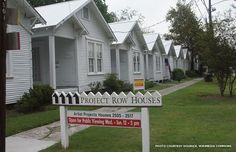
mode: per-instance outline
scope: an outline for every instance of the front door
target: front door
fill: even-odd
[[[41,75],[40,68],[41,70],[40,61],[40,48],[38,47],[33,47],[32,52],[32,62],[33,66],[32,64],[33,68],[33,80],[34,84],[37,84],[41,82]]]

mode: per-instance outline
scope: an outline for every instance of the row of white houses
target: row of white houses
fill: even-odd
[[[20,50],[7,50],[7,78],[6,82],[7,100],[7,104],[15,103],[25,92],[35,84],[48,84],[55,89],[66,91],[86,91],[90,89],[89,84],[94,82],[103,81],[108,73],[116,73],[119,79],[131,84],[135,79],[145,79],[153,81],[158,81],[169,80],[171,77],[171,72],[176,68],[182,68],[184,71],[189,69],[189,54],[187,49],[184,49],[180,46],[174,46],[173,41],[166,41],[162,39],[159,34],[143,34],[143,33],[137,21],[129,21],[117,22],[108,24],[101,14],[93,0],[77,0],[65,2],[34,8],[31,7],[26,0],[8,0],[8,7],[13,8],[17,8],[20,13],[20,24],[16,26],[8,26],[8,32],[20,32]]]

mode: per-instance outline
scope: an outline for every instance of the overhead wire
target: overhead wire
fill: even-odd
[[[201,1],[205,7],[207,12],[209,11],[208,7],[205,1],[206,0],[201,0]]]
[[[194,0],[195,4],[196,4],[197,8],[200,13],[202,17],[201,19],[204,19],[205,18],[199,6],[197,1],[195,0]]]
[[[141,29],[142,30],[151,28],[156,26],[162,23],[166,22],[166,19],[164,19],[162,20],[157,22],[149,26],[147,26],[139,29]],[[128,33],[132,31],[130,31],[114,31],[114,33]],[[188,5],[193,4],[195,0],[191,0],[186,4]],[[135,31],[140,31],[138,30],[132,30]],[[154,42],[149,42],[152,43]]]

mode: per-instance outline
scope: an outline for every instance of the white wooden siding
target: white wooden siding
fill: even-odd
[[[106,74],[111,73],[111,65],[110,44],[110,40],[109,40],[104,28],[101,24],[100,20],[96,18],[95,14],[91,10],[89,6],[89,11],[90,19],[86,20],[82,18],[82,10],[77,13],[76,12],[77,17],[81,20],[84,26],[85,26],[89,33],[87,36],[84,35],[78,39],[78,47],[79,45],[78,52],[78,62],[79,68],[78,66],[79,72],[78,71],[79,78],[79,91],[83,91],[91,89],[87,86],[91,83],[96,82],[101,82],[106,79],[105,78]],[[89,75],[88,70],[87,46],[87,39],[88,39],[91,38],[90,40],[94,40],[92,39],[99,40],[103,45],[103,74],[93,75]]]
[[[141,45],[136,32],[131,32],[133,33],[132,36],[133,39],[135,44],[137,44],[133,47],[132,51],[133,52],[129,54],[129,60],[130,60],[132,64],[131,64],[128,66],[133,68],[130,68],[131,72],[130,70],[131,76],[131,83],[133,83],[134,79],[144,79],[145,75],[144,77],[145,70],[144,72],[145,68],[144,59],[145,55],[144,57],[144,51]],[[137,50],[140,54],[140,73],[134,73],[133,64],[133,53],[136,52]]]
[[[8,32],[20,32],[20,46],[21,50],[11,50],[11,57],[10,61],[12,64],[12,77],[6,79],[6,104],[11,104],[16,102],[25,93],[23,92],[27,92],[30,87],[32,87],[33,82],[32,77],[32,62],[31,41],[31,36],[25,29],[20,26],[8,26]],[[27,23],[27,20],[23,22]],[[21,19],[23,20],[23,16]]]

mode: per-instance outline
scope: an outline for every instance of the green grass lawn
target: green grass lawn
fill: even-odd
[[[59,120],[59,113],[58,106],[48,106],[45,111],[33,113],[31,114],[25,114],[17,113],[16,111],[12,110],[11,110],[7,112],[6,125],[6,136],[8,136],[24,131],[37,127],[45,125]],[[87,107],[89,108],[84,107],[76,108],[74,107],[71,109],[92,110],[96,109],[96,107]]]
[[[151,142],[151,152],[188,152],[192,151],[201,152],[236,152],[236,98],[220,97],[217,95],[218,91],[216,84],[202,82],[164,97],[163,100],[163,108],[150,108]],[[90,127],[90,128],[74,135],[70,139],[70,146],[68,152],[126,152],[141,152],[141,129],[126,129],[116,128],[94,127]],[[156,148],[155,145],[187,145],[185,144],[198,145],[207,145],[211,144],[216,145],[221,145],[223,144],[232,145],[232,148],[163,148]],[[64,151],[59,143],[43,151],[45,152],[57,152]],[[139,112],[139,109],[134,110]]]

